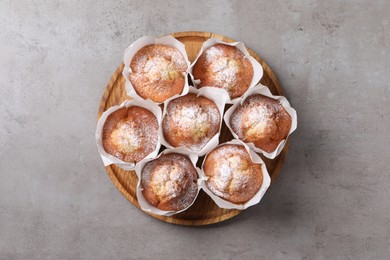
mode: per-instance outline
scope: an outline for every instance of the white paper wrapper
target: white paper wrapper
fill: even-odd
[[[161,210],[155,207],[148,202],[144,197],[142,193],[141,178],[142,180],[142,171],[146,163],[147,163],[158,158],[163,154],[176,153],[184,155],[188,157],[192,163],[199,174],[198,170],[196,167],[196,163],[199,157],[194,153],[189,152],[182,148],[176,148],[174,149],[166,149],[155,158],[153,159],[148,159],[141,162],[137,165],[135,170],[138,178],[138,182],[136,192],[138,202],[142,210],[154,214],[166,216],[171,216],[177,214],[186,210],[194,203],[199,193],[201,186],[201,181],[198,176],[197,184],[198,188],[197,194],[194,199],[192,203],[187,207],[179,211],[167,211]]]
[[[252,81],[248,89],[248,90],[257,84],[258,84],[263,75],[263,69],[261,65],[256,59],[251,56],[250,55],[243,43],[244,42],[238,42],[228,43],[215,38],[211,38],[206,41],[203,44],[196,58],[192,63],[189,70],[190,76],[192,81],[196,88],[200,83],[201,82],[199,79],[195,79],[192,72],[193,71],[193,67],[201,55],[202,55],[204,50],[206,50],[212,46],[216,44],[223,44],[236,47],[242,51],[244,53],[245,57],[249,59],[252,65],[254,74],[253,75]],[[240,97],[237,98],[231,99],[229,98],[227,102],[228,104],[232,104],[238,101]]]
[[[189,93],[197,94],[197,96],[203,96],[213,101],[217,106],[220,113],[220,121],[219,130],[217,134],[199,151],[193,151],[189,148],[181,147],[189,152],[194,152],[199,156],[203,156],[214,148],[219,144],[219,139],[223,117],[224,109],[226,103],[229,98],[229,96],[226,90],[210,87],[206,87],[199,89],[193,88],[195,87],[190,86]],[[160,139],[162,144],[168,148],[175,148],[167,142],[164,136],[163,131],[163,127],[160,127],[159,132]],[[168,105],[170,102],[179,97],[174,97],[169,99],[164,102],[164,107],[163,114],[162,118],[164,118],[167,112]]]
[[[201,183],[201,187],[214,201],[220,208],[230,209],[234,209],[243,210],[249,207],[259,203],[262,198],[270,185],[271,180],[269,175],[265,164],[259,155],[258,155],[252,150],[244,143],[239,140],[233,140],[219,145],[230,144],[235,144],[244,146],[248,152],[251,158],[252,162],[257,164],[261,164],[262,171],[263,175],[263,182],[258,192],[248,201],[242,204],[235,204],[231,202],[227,201],[216,195],[207,187],[206,182],[208,178],[203,172],[203,165],[206,160],[207,154],[205,158],[202,165],[202,170],[199,171],[202,182]]]
[[[162,113],[161,108],[156,104],[149,100],[145,100],[134,99],[130,100],[126,100],[121,104],[116,106],[112,106],[103,113],[98,121],[95,136],[96,141],[99,153],[102,159],[105,167],[106,166],[114,164],[125,170],[134,170],[136,165],[135,163],[131,163],[123,161],[116,157],[106,152],[104,148],[102,143],[103,129],[104,124],[108,116],[112,113],[121,108],[126,107],[137,106],[142,107],[148,110],[154,114],[158,122],[159,128],[161,127]],[[140,163],[144,160],[155,158],[157,155],[161,145],[160,139],[158,139],[156,149],[142,160],[136,164]]]
[[[182,74],[185,78],[185,84],[182,93],[179,95],[185,95],[188,91],[189,86],[188,83],[188,74],[190,70],[190,63],[185,49],[185,45],[171,36],[169,35],[160,38],[156,38],[151,36],[145,36],[140,38],[133,43],[125,50],[124,59],[124,68],[121,74],[124,76],[125,80],[126,91],[128,96],[144,99],[138,95],[133,86],[130,80],[130,75],[132,71],[130,67],[130,63],[133,57],[139,50],[145,46],[152,44],[161,44],[170,46],[175,48],[182,54],[186,61],[187,65],[187,71]]]
[[[230,122],[230,119],[234,111],[238,105],[242,105],[246,98],[254,94],[261,94],[279,101],[291,117],[292,118],[292,122],[290,130],[286,138],[280,142],[278,146],[274,151],[270,153],[266,152],[261,149],[256,147],[252,142],[246,144],[257,153],[262,153],[266,158],[273,159],[280,154],[283,149],[285,144],[288,137],[297,127],[297,114],[295,110],[290,105],[288,101],[285,97],[281,96],[274,96],[266,86],[259,84],[254,87],[246,92],[242,99],[237,102],[231,107],[227,110],[224,116],[224,120],[229,129],[234,137],[234,138],[239,139],[236,133],[232,129]]]

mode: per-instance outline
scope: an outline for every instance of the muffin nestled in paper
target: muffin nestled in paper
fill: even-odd
[[[257,84],[261,78],[263,73],[262,67],[254,58],[250,56],[242,42],[231,43],[227,43],[211,38],[204,43],[198,56],[191,66],[192,72],[192,77],[196,86],[200,88],[207,86],[223,89],[227,91],[230,97],[230,100],[235,100],[240,97],[251,87]]]
[[[187,157],[183,155],[172,153],[168,154],[165,154],[154,160],[147,163],[144,167],[141,174],[141,185],[143,189],[142,193],[147,201],[154,206],[162,210],[171,211],[178,211],[189,206],[195,198],[197,194],[197,172],[195,168]]]
[[[97,124],[96,139],[99,151],[105,165],[116,164],[126,170],[134,169],[135,165],[146,158],[152,158],[156,156],[160,146],[160,139],[158,133],[161,122],[161,110],[157,105],[150,101],[142,101],[134,99],[130,101],[128,100],[117,106],[113,106],[103,113]]]
[[[240,139],[246,143],[257,152],[262,153],[267,157],[273,159],[280,153],[283,148],[287,138],[296,128],[296,113],[285,98],[280,96],[273,96],[269,90],[264,86],[259,85],[253,88],[237,103],[228,110],[225,114],[225,122],[231,131],[234,137]]]
[[[270,178],[264,163],[258,155],[251,150],[243,143],[237,140],[232,141],[220,145],[206,155],[205,159],[202,166],[202,187],[205,191],[217,204],[220,208],[227,208],[244,209],[258,203],[270,184]]]
[[[198,173],[195,165],[198,158],[195,154],[186,152],[181,148],[176,149],[166,149],[155,159],[148,160],[139,165],[136,170],[139,180],[137,187],[137,196],[139,204],[143,210],[156,214],[169,216],[185,210],[193,204],[198,194],[200,187],[198,180]]]
[[[125,50],[124,62],[125,66],[123,74],[126,79],[126,87],[129,96],[138,96],[144,99],[149,99],[157,103],[162,103],[167,99],[176,95],[185,94],[188,90],[187,75],[187,71],[189,67],[189,63],[185,49],[183,44],[170,36],[166,36],[161,38],[143,37],[138,40]]]
[[[164,104],[164,108],[162,125],[160,133],[161,141],[164,146],[172,148],[182,147],[201,156],[208,152],[213,148],[218,145],[218,137],[219,137],[225,103],[228,98],[226,91],[219,89],[207,87],[198,90],[190,86],[190,93],[183,96],[177,97],[167,100]]]
[[[261,165],[252,163],[250,156],[243,146],[231,144],[226,144],[220,146],[209,153],[203,167],[204,174],[209,178],[206,182],[207,187],[215,194],[220,197],[233,203],[244,203],[253,197],[260,188],[263,180]]]

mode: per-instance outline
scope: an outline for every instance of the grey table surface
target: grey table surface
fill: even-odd
[[[0,259],[326,259],[388,259],[390,255],[390,177],[388,165],[390,157],[390,108],[389,104],[390,60],[390,1],[361,0],[327,1],[314,0],[236,1],[26,1],[0,0],[0,221]],[[215,32],[242,41],[265,59],[278,76],[299,116],[298,129],[292,136],[291,148],[283,171],[261,202],[233,219],[220,224],[197,228],[171,225],[149,217],[129,203],[116,189],[107,176],[96,148],[94,137],[97,111],[101,96],[112,73],[121,62],[124,50],[131,42],[144,35],[159,36],[174,32],[191,30]]]

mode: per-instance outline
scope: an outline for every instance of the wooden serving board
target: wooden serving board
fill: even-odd
[[[242,211],[236,210],[222,209],[218,207],[206,193],[201,190],[194,204],[186,211],[170,217],[156,215],[147,213],[153,217],[169,223],[184,225],[206,225],[220,222],[231,218],[239,214]],[[102,97],[98,113],[98,118],[100,118],[101,114],[110,107],[122,103],[125,99],[132,99],[126,95],[125,86],[125,80],[122,75],[123,65],[122,63],[113,74],[106,88]],[[105,167],[107,172],[113,183],[122,194],[126,198],[137,207],[140,208],[136,196],[136,188],[138,179],[134,172],[124,170],[114,165]],[[224,36],[212,33],[204,32],[180,32],[171,34],[185,45],[189,60],[192,62],[197,55],[203,42],[210,38],[215,38],[220,39],[226,42],[234,42],[234,40]],[[283,89],[269,66],[255,53],[248,48],[249,53],[260,62],[264,70],[264,75],[260,82],[269,88],[274,95],[284,95]],[[290,141],[288,140],[282,152],[277,158],[270,160],[262,156],[273,182],[279,174],[286,158]],[[223,122],[220,140],[221,143],[232,139],[230,132]]]

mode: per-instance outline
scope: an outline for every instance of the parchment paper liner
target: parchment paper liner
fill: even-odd
[[[194,152],[199,156],[203,156],[214,148],[219,144],[219,139],[223,117],[224,109],[226,102],[229,98],[229,96],[226,90],[217,88],[210,87],[206,87],[199,89],[193,88],[195,87],[190,86],[189,93],[197,94],[197,96],[203,96],[213,101],[217,106],[220,113],[220,121],[219,130],[217,134],[207,142],[205,146],[199,151],[192,151],[190,148],[182,147],[189,152]],[[167,142],[164,136],[163,131],[163,127],[160,127],[159,134],[161,142],[165,147],[170,148],[175,148]],[[168,105],[170,102],[178,97],[177,96],[169,99],[164,102],[164,108],[162,118],[164,118],[167,112]]]
[[[202,164],[202,170],[199,172],[201,177],[201,187],[213,200],[220,208],[230,209],[234,209],[243,210],[249,207],[259,203],[266,191],[270,185],[271,180],[269,175],[265,164],[259,155],[258,155],[245,144],[241,140],[234,139],[230,141],[219,145],[218,147],[227,144],[235,144],[244,146],[248,152],[252,161],[257,164],[261,164],[261,167],[263,175],[263,181],[259,190],[251,199],[246,202],[242,204],[236,204],[228,201],[216,195],[207,187],[206,182],[209,177],[205,175],[203,170],[203,166],[207,158],[207,154]]]
[[[295,110],[290,105],[290,104],[286,98],[282,96],[277,96],[273,95],[267,87],[263,85],[259,84],[254,87],[246,92],[246,93],[239,102],[237,102],[225,112],[224,119],[225,123],[234,137],[234,138],[239,139],[236,133],[233,131],[230,123],[230,119],[233,113],[237,106],[243,104],[246,98],[254,94],[261,94],[263,95],[279,101],[291,117],[292,121],[291,125],[290,130],[286,138],[286,139],[282,140],[274,151],[270,153],[266,152],[261,149],[256,147],[252,142],[246,143],[253,150],[258,153],[262,153],[266,158],[273,159],[280,154],[284,147],[287,139],[291,133],[297,128],[297,114]]]
[[[99,153],[102,159],[105,167],[109,165],[114,164],[125,170],[134,170],[136,165],[144,160],[155,158],[157,155],[161,145],[160,138],[158,138],[156,148],[153,152],[148,155],[143,159],[137,163],[131,163],[123,161],[116,157],[106,152],[104,148],[102,143],[103,129],[104,124],[108,116],[112,113],[121,108],[126,107],[137,106],[142,107],[153,113],[156,117],[158,124],[159,128],[161,127],[162,113],[161,108],[156,104],[150,100],[140,100],[135,98],[131,100],[125,100],[122,104],[111,107],[104,112],[99,119],[97,125],[95,136],[96,141]]]
[[[174,96],[185,95],[188,91],[189,86],[188,83],[188,75],[190,68],[190,63],[185,49],[185,45],[171,36],[169,35],[159,38],[149,36],[145,36],[138,39],[134,42],[125,50],[124,59],[124,68],[121,74],[124,76],[127,95],[131,97],[135,97],[141,99],[145,99],[138,95],[133,86],[130,80],[130,75],[132,71],[130,67],[130,63],[133,57],[139,50],[145,46],[152,44],[161,44],[170,46],[176,48],[183,56],[187,64],[187,68],[186,72],[182,72],[185,79],[185,84],[182,93]],[[160,104],[162,103],[154,102]]]
[[[156,158],[144,160],[136,166],[136,172],[138,180],[136,191],[137,199],[141,209],[147,212],[154,214],[166,216],[171,216],[177,214],[186,210],[194,203],[199,193],[200,189],[201,182],[199,178],[199,172],[196,167],[196,163],[199,157],[194,153],[189,152],[181,147],[180,148],[168,149],[168,148],[159,154]],[[177,211],[167,211],[161,210],[155,207],[148,202],[144,197],[142,193],[141,181],[141,177],[142,171],[146,163],[153,160],[157,159],[163,154],[168,154],[170,153],[176,153],[184,155],[189,158],[197,172],[198,176],[197,183],[198,188],[197,193],[194,199],[191,204],[187,207],[181,210]]]
[[[223,44],[236,47],[242,51],[244,53],[245,57],[249,59],[252,65],[253,69],[253,76],[252,81],[247,91],[254,86],[259,82],[263,75],[263,69],[261,65],[254,57],[250,56],[250,55],[245,46],[243,42],[236,42],[228,43],[218,39],[214,38],[210,38],[204,42],[196,58],[192,63],[189,70],[190,76],[192,81],[196,88],[200,84],[201,80],[199,79],[195,79],[193,75],[193,67],[201,55],[203,54],[204,50],[206,50],[212,46],[216,44]],[[238,101],[240,97],[236,97],[238,98],[230,99],[226,102],[229,104],[232,104]]]

